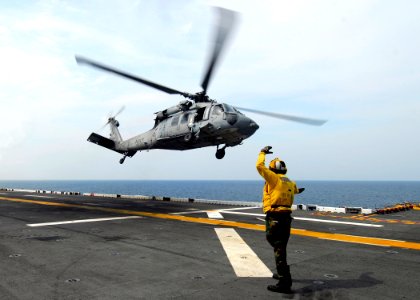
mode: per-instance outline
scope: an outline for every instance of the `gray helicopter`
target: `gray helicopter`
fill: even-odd
[[[123,155],[119,162],[123,163],[126,157],[131,157],[139,151],[155,149],[178,150],[186,150],[212,146],[217,146],[215,157],[221,160],[225,155],[225,148],[239,145],[246,139],[253,135],[259,127],[256,122],[243,114],[241,110],[287,120],[313,125],[322,125],[327,121],[299,117],[237,107],[224,103],[220,103],[208,97],[207,89],[215,67],[228,37],[231,32],[236,20],[236,13],[228,9],[217,8],[219,18],[216,31],[214,46],[204,78],[201,85],[203,91],[193,94],[176,90],[102,64],[80,56],[76,56],[77,63],[83,64],[133,80],[169,94],[176,94],[181,95],[187,99],[174,106],[157,112],[153,128],[146,132],[123,141],[118,129],[119,123],[115,118],[118,113],[107,120],[111,131],[109,139],[94,132],[88,137],[88,141],[117,152]]]

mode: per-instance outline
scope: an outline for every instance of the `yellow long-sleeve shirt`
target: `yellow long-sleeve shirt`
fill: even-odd
[[[256,167],[260,175],[264,178],[266,182],[263,189],[263,209],[264,213],[271,212],[282,212],[291,211],[291,206],[294,200],[294,194],[299,193],[295,182],[291,181],[289,178],[284,175],[275,173],[265,166],[265,152],[260,152],[257,160]]]

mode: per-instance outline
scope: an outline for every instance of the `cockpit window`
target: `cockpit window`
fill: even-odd
[[[223,113],[223,109],[221,105],[216,105],[213,107],[212,114],[213,115],[222,115]]]
[[[224,108],[227,113],[235,113],[235,109],[231,106],[227,104],[223,104]]]
[[[241,114],[242,116],[242,114],[237,108],[233,107],[236,113]]]

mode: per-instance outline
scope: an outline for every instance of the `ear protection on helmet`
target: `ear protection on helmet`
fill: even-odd
[[[278,158],[276,158],[270,162],[269,167],[274,170],[276,170],[282,172],[287,172],[286,164]]]

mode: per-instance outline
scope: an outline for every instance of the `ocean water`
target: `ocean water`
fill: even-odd
[[[202,199],[257,202],[261,201],[262,188],[265,183],[261,180],[243,180],[239,181],[229,180],[56,180],[34,181],[0,181],[0,188],[14,188],[47,190],[89,193],[99,193],[156,196]],[[420,181],[297,181],[298,186],[306,188],[303,193],[295,196],[295,204],[313,204],[338,207],[349,206],[356,206],[366,208],[378,208],[402,202],[420,202]]]

